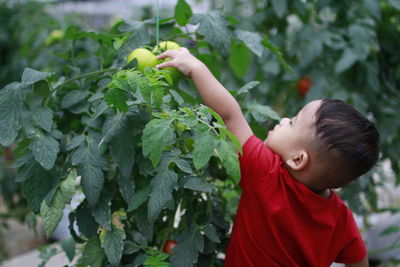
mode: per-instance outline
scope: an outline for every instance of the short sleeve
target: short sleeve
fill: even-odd
[[[243,191],[248,190],[255,181],[256,180],[261,177],[264,177],[270,173],[277,170],[280,158],[277,154],[273,153],[269,148],[265,146],[263,141],[258,138],[253,134],[245,143],[242,148],[243,153],[239,155],[240,166],[241,172],[241,179],[239,184]]]
[[[335,262],[349,264],[353,264],[359,262],[364,259],[367,254],[366,248],[363,240],[356,223],[352,214],[350,210],[348,209],[347,219],[348,229],[347,233],[348,241],[344,247],[340,252],[335,261]]]

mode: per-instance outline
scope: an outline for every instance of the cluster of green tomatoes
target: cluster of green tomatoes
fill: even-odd
[[[159,64],[165,61],[170,60],[169,58],[160,60],[156,56],[167,50],[173,50],[181,48],[178,43],[170,41],[162,41],[150,51],[149,49],[145,48],[138,48],[132,51],[127,58],[127,62],[129,63],[136,59],[137,62],[136,69],[143,72],[146,67],[154,67]],[[171,78],[175,81],[179,80],[182,75],[180,71],[175,68],[169,67],[163,69],[170,72]]]

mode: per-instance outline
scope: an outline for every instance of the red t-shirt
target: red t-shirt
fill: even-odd
[[[332,262],[349,263],[355,263],[361,261],[366,255],[365,246],[351,212],[337,195],[332,190],[330,199],[321,197],[293,178],[284,167],[279,155],[274,153],[259,139],[253,135],[243,146],[243,153],[240,157],[241,177],[240,185],[242,189],[242,193],[225,258],[224,267],[279,266],[290,266],[319,267],[330,266]]]

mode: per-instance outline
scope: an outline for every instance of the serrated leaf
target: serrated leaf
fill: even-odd
[[[143,143],[143,155],[151,160],[154,167],[159,163],[160,159],[161,153],[165,146],[174,142],[176,137],[174,131],[173,127],[171,125],[171,120],[165,119],[153,119],[146,125],[143,131],[142,141]]]
[[[59,188],[56,192],[49,206],[44,199],[41,205],[40,210],[40,214],[42,218],[43,224],[47,237],[50,237],[58,225],[62,218],[64,209],[66,204],[69,204],[75,191],[75,181],[77,176],[75,171],[72,171],[66,179],[62,181]]]
[[[189,174],[193,173],[193,171],[189,162],[182,158],[178,158],[174,159],[174,161],[175,163],[179,169],[186,173],[190,173]]]
[[[71,138],[71,141],[67,142],[66,148],[68,152],[69,151],[72,150],[80,146],[85,139],[85,136],[83,135],[77,135],[79,136],[75,136],[72,140]]]
[[[148,216],[150,221],[152,222],[156,220],[159,214],[168,201],[172,200],[172,193],[173,189],[176,184],[178,179],[177,174],[173,171],[168,169],[159,173],[152,179],[151,184],[151,189],[150,198],[148,204]]]
[[[234,148],[233,144],[224,140],[219,139],[219,142],[216,148],[218,153],[218,155],[222,162],[222,164],[226,170],[228,174],[228,175],[232,176],[233,179],[236,184],[239,182],[240,178],[240,170],[239,166],[238,155]]]
[[[217,232],[215,228],[212,224],[207,224],[204,229],[204,232],[208,239],[215,243],[220,243],[221,241]]]
[[[338,74],[346,70],[352,66],[357,60],[357,56],[353,53],[351,49],[348,48],[344,50],[342,55],[341,57],[337,62],[335,66],[335,73]]]
[[[91,208],[92,214],[95,219],[99,224],[101,226],[110,231],[111,229],[111,213],[110,202],[112,198],[112,195],[103,190],[103,192],[101,195],[101,197],[95,206]]]
[[[127,212],[130,212],[136,209],[142,204],[146,201],[151,191],[151,189],[150,187],[146,187],[136,192],[132,198],[128,206]]]
[[[204,241],[203,237],[198,230],[198,226],[192,225],[189,229],[184,231],[177,239],[177,244],[173,250],[173,253],[170,258],[170,267],[188,267],[193,266],[193,264],[197,262],[199,253],[203,250],[204,246]]]
[[[39,81],[44,80],[49,77],[53,75],[52,73],[42,72],[33,69],[27,68],[25,68],[22,77],[22,83],[27,85],[31,85]]]
[[[200,169],[204,167],[208,162],[213,153],[214,143],[216,139],[214,136],[208,133],[205,133],[200,136],[195,138],[194,142],[193,159],[193,163],[196,169]]]
[[[69,108],[83,100],[88,96],[88,92],[87,91],[79,90],[71,90],[73,91],[69,91],[63,98],[61,103],[61,107],[62,109]]]
[[[262,44],[262,38],[259,33],[255,32],[246,31],[238,29],[236,31],[235,29],[235,34],[238,39],[244,42],[245,45],[255,54],[259,57],[261,57],[264,48]]]
[[[252,81],[247,83],[243,86],[237,91],[237,95],[244,94],[248,93],[251,89],[253,89],[258,85],[260,84],[260,81]]]
[[[184,188],[197,191],[206,192],[211,193],[214,189],[215,186],[209,183],[203,181],[202,179],[198,178],[191,178],[184,184]]]
[[[73,238],[71,237],[67,238],[66,238],[62,240],[61,241],[61,247],[64,251],[69,261],[72,262],[73,259],[75,255],[75,246],[76,244]]]
[[[54,183],[59,181],[52,177],[57,174],[48,172],[35,161],[31,152],[29,150],[24,156],[24,161],[19,165],[17,173],[17,181],[23,181],[22,188],[22,192],[26,199],[28,203],[29,208],[35,213],[39,213],[41,203],[52,189],[54,187]]]
[[[97,235],[98,228],[98,224],[94,218],[91,213],[91,209],[88,204],[87,201],[83,201],[78,207],[76,210],[76,222],[80,233],[82,233],[85,237],[90,238]]]
[[[127,112],[128,111],[128,107],[126,103],[126,102],[128,99],[127,92],[117,88],[112,88],[114,89],[110,89],[106,92],[105,99],[108,105],[109,105],[115,109],[123,112]]]
[[[101,267],[106,257],[104,250],[101,246],[100,241],[98,236],[97,235],[93,237],[86,243],[86,244],[83,250],[81,260],[80,258],[79,263],[83,264],[84,266],[97,267]]]
[[[35,159],[42,167],[48,170],[52,169],[54,165],[55,161],[60,150],[59,148],[59,144],[53,137],[43,134],[38,133],[35,137],[30,145],[30,148]]]
[[[192,10],[189,4],[184,0],[178,0],[178,1],[175,7],[175,12],[174,14],[176,22],[181,26],[182,26],[186,25],[189,21],[190,18],[193,14]]]
[[[248,68],[250,64],[250,54],[249,49],[245,46],[243,42],[235,43],[237,42],[232,42],[231,45],[231,52],[228,59],[230,67],[238,78],[242,79],[247,72]]]
[[[249,111],[253,117],[257,122],[264,122],[269,118],[273,119],[274,120],[279,120],[281,119],[279,115],[268,106],[267,105],[263,105],[256,103],[251,103],[253,104],[249,104],[248,109],[249,107]]]
[[[228,28],[228,23],[221,15],[219,11],[212,10],[214,11],[209,12],[206,14],[196,14],[191,17],[190,22],[192,24],[200,24],[197,31],[201,34],[205,36],[206,42],[210,44],[215,48],[221,52],[225,56],[229,55],[230,48],[230,43],[232,34]]]
[[[48,132],[52,131],[51,130],[52,125],[53,121],[53,114],[52,110],[46,107],[42,108],[38,108],[33,111],[33,118],[36,123],[44,130]]]
[[[17,136],[19,130],[21,125],[22,106],[24,102],[23,98],[23,94],[19,83],[12,83],[0,90],[0,141],[1,145],[7,147],[12,144]]]
[[[119,265],[122,255],[124,243],[126,236],[124,226],[120,221],[124,218],[118,210],[117,212],[113,212],[112,217],[112,231],[109,231],[103,228],[101,231],[100,236],[101,247],[103,247],[105,251],[107,257],[109,261],[112,265]]]
[[[88,141],[81,144],[79,148],[73,153],[71,161],[73,165],[77,165],[78,175],[81,175],[81,183],[83,191],[91,207],[94,207],[98,201],[101,191],[103,187],[104,179],[104,175],[103,170],[106,170],[108,166],[107,161],[100,154],[98,147],[98,143],[101,136],[94,132],[90,133],[87,139]]]

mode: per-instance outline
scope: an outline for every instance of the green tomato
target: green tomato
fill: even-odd
[[[180,48],[181,47],[178,43],[171,41],[162,41],[161,43],[160,41],[158,48],[156,45],[154,48],[152,51],[152,52],[157,54],[167,50],[175,50]]]
[[[56,29],[58,30],[53,30],[45,40],[45,44],[48,45],[50,45],[59,41],[64,38],[64,31],[60,29]]]
[[[129,63],[134,59],[138,60],[137,61],[137,67],[136,67],[138,70],[143,72],[146,67],[154,67],[158,64],[158,60],[156,56],[150,51],[148,49],[142,48],[137,48],[130,53],[127,59],[128,64]]]
[[[154,47],[152,51],[153,53],[158,54],[164,51],[169,50],[175,50],[180,48],[181,47],[178,43],[171,41],[163,41],[161,42],[160,42],[158,47],[156,46]],[[177,69],[172,67],[164,68],[164,70],[170,71],[169,72],[174,82],[175,84],[183,76],[181,72]],[[167,58],[167,59],[160,61],[160,63],[170,60],[170,59]]]

